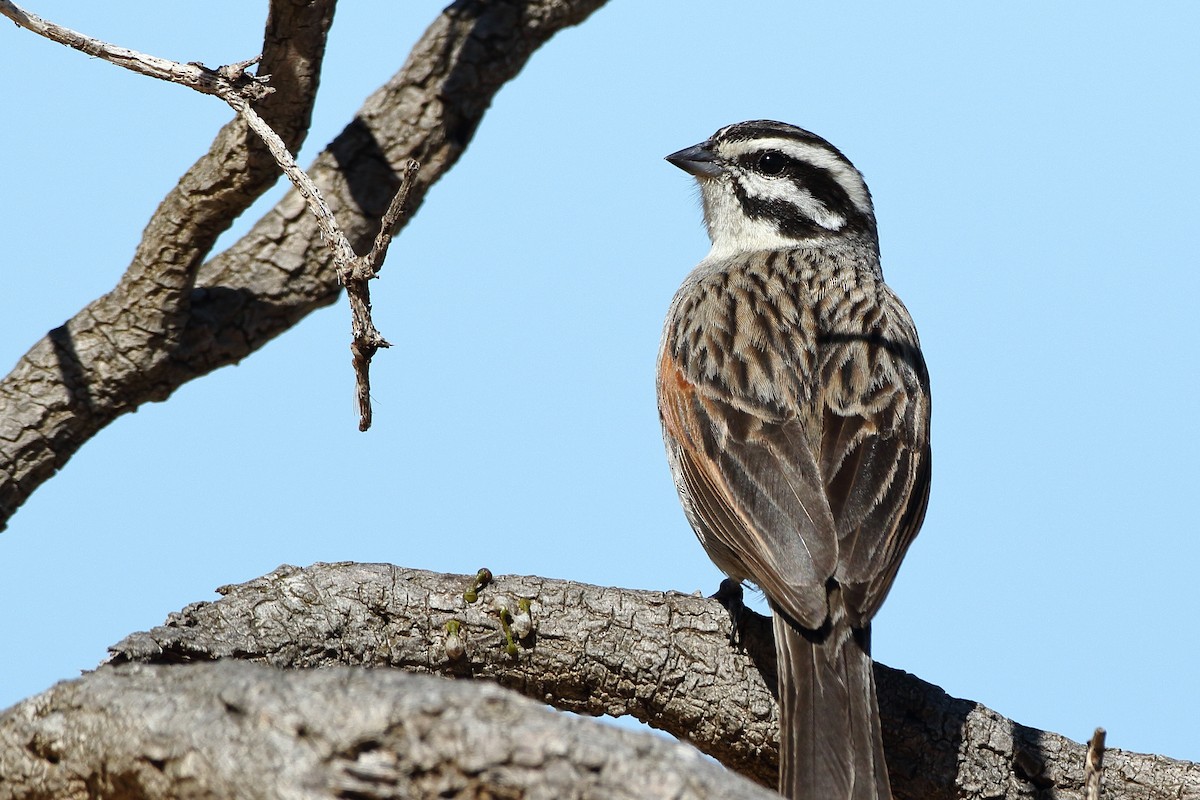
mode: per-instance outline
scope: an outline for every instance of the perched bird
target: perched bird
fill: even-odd
[[[750,121],[727,126],[702,143],[666,157],[698,180],[711,251],[685,280],[670,305],[659,353],[657,393],[669,464],[688,520],[713,562],[731,578],[761,587],[773,611],[780,714],[780,793],[787,797],[826,800],[890,798],[870,653],[870,626],[925,515],[930,479],[928,376],[911,316],[883,280],[872,200],[861,174],[839,150],[809,131],[775,121]]]

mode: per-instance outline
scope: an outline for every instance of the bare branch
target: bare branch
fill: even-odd
[[[267,145],[280,167],[305,200],[319,226],[324,239],[332,254],[334,268],[347,292],[352,315],[352,363],[356,380],[356,394],[360,415],[359,431],[368,431],[372,421],[369,372],[371,361],[378,349],[391,347],[373,324],[368,280],[376,276],[392,237],[391,231],[399,222],[419,167],[418,161],[410,160],[401,178],[401,185],[383,218],[379,233],[370,252],[360,258],[355,253],[316,184],[297,164],[280,139],[241,96],[235,93],[220,93],[223,98],[240,114]]]
[[[244,663],[227,662],[183,667],[128,666],[102,669],[75,681],[67,682],[0,715],[0,799],[169,798],[443,798],[448,797],[702,800],[706,799],[765,800],[778,796],[698,756],[692,748],[650,734],[619,729],[551,711],[512,692],[482,682],[450,681],[392,671],[342,668],[287,672]]]
[[[410,159],[400,177],[401,185],[384,215],[379,232],[371,249],[357,264],[352,277],[363,280],[369,280],[377,277],[393,237],[393,232],[402,220],[406,218],[408,199],[420,168],[419,162]]]
[[[283,142],[267,123],[254,111],[249,104],[235,92],[217,93],[240,115],[244,118],[248,125],[264,142],[286,177],[292,182],[306,202],[318,224],[324,239],[331,250],[340,275],[345,275],[356,256],[319,189],[310,177],[299,167]]]
[[[258,57],[242,63],[241,69],[210,69],[199,63],[183,64],[110,44],[48,21],[25,11],[8,0],[0,0],[0,13],[27,30],[96,58],[147,76],[188,86],[202,93],[224,96],[232,93],[250,100],[260,99],[275,90],[265,85],[265,78],[247,75],[244,68],[258,61]]]
[[[212,70],[197,62],[183,64],[110,44],[29,15],[6,0],[0,0],[0,11],[32,31],[91,55],[147,76],[187,85],[201,92],[216,95],[229,104],[263,141],[281,169],[307,203],[332,254],[334,267],[347,291],[352,312],[352,362],[355,372],[361,431],[369,429],[372,417],[369,377],[370,362],[377,350],[390,346],[373,324],[366,276],[374,277],[384,257],[391,235],[411,188],[411,180],[403,182],[384,220],[375,246],[363,261],[358,258],[317,186],[297,164],[283,141],[253,109],[250,103],[275,90],[266,85],[266,77],[248,75],[244,70],[261,60],[259,56]],[[406,175],[411,177],[419,169],[411,163]]]
[[[690,595],[614,589],[532,577],[500,576],[480,587],[476,576],[446,575],[379,564],[320,564],[304,569],[285,567],[254,581],[221,589],[221,600],[191,605],[169,618],[165,626],[130,636],[112,648],[114,662],[184,663],[236,657],[294,669],[350,664],[491,679],[538,701],[583,714],[631,715],[691,742],[729,767],[766,786],[774,786],[777,758],[773,644],[769,619],[752,615],[744,630],[743,651],[729,645],[730,616],[718,602]],[[983,797],[1013,800],[1035,797],[1080,797],[1085,789],[1084,747],[1061,736],[1021,726],[973,702],[955,699],[913,676],[876,664],[884,742],[894,790],[898,797],[931,800]],[[1200,800],[1200,764],[1110,750],[1106,790],[1111,800]],[[510,657],[498,607],[518,609],[527,601],[530,622],[524,636],[513,623],[518,653]]]
[[[1106,733],[1104,728],[1096,728],[1087,748],[1085,772],[1085,800],[1100,800],[1103,780],[1103,767]]]
[[[242,211],[246,186],[256,187],[262,164],[246,141],[241,119],[225,128],[210,153],[189,172],[156,213],[121,285],[34,345],[0,384],[0,526],[99,429],[145,402],[165,399],[180,385],[221,366],[237,362],[317,308],[335,302],[340,286],[318,232],[299,195],[292,192],[225,253],[200,266],[217,235]],[[453,166],[470,141],[494,95],[555,32],[584,20],[605,0],[459,0],[444,11],[415,46],[402,70],[366,102],[355,119],[307,171],[319,186],[356,252],[366,252],[379,230],[379,221],[400,185],[399,172],[410,158],[422,163],[408,203],[415,211],[431,184]],[[259,103],[259,112],[282,135],[281,123],[264,112],[270,106],[284,121],[307,123],[311,103],[280,98],[293,63],[312,66],[305,47],[319,33],[321,48],[334,1],[273,0],[261,71],[270,72],[277,92]],[[295,16],[327,13],[326,21],[288,28]],[[263,147],[269,183],[278,170]],[[248,175],[229,167],[247,162],[256,167]]]
[[[356,377],[356,397],[360,415],[359,431],[367,431],[372,423],[372,410],[369,373],[371,360],[378,349],[391,346],[375,328],[371,314],[369,281],[377,276],[393,237],[393,230],[407,218],[408,199],[420,168],[419,162],[410,159],[400,177],[401,184],[384,215],[373,245],[368,253],[354,260],[342,277],[352,309],[352,363]]]

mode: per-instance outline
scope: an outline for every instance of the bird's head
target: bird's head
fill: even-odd
[[[667,156],[666,160],[696,177],[701,189],[705,222],[713,247],[712,258],[747,252],[787,249],[829,239],[859,239],[877,248],[876,224],[870,194],[861,174],[839,150],[820,137],[798,127],[774,121],[761,120],[737,123],[720,129],[706,141]]]

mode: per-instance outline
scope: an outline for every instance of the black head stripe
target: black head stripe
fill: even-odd
[[[755,120],[733,124],[721,129],[712,138],[713,142],[727,141],[731,142],[770,138],[788,138],[800,142],[817,146],[826,150],[847,165],[853,167],[852,162],[834,146],[823,138],[809,131],[790,124],[769,120]]]

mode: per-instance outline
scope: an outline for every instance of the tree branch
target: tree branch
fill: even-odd
[[[1085,771],[1085,785],[1084,796],[1085,800],[1100,800],[1101,796],[1103,780],[1103,767],[1106,731],[1102,728],[1097,728],[1088,744],[1086,756]]]
[[[369,374],[371,361],[378,349],[391,347],[374,325],[371,315],[369,281],[377,277],[393,237],[393,232],[409,216],[408,199],[420,169],[420,163],[410,159],[400,177],[401,185],[384,215],[376,239],[369,252],[353,261],[342,274],[342,282],[346,289],[352,309],[352,362],[356,377],[356,397],[360,415],[359,431],[368,431],[372,421]]]
[[[774,651],[769,620],[754,615],[744,630],[744,651],[729,646],[730,616],[716,601],[680,594],[612,589],[531,577],[501,576],[479,590],[477,602],[467,603],[463,593],[476,585],[475,577],[445,575],[378,564],[320,564],[304,569],[285,567],[249,583],[219,588],[222,599],[188,606],[151,631],[132,635],[113,647],[111,663],[142,662],[173,664],[231,658],[263,662],[277,667],[388,666],[419,672],[491,679],[538,701],[583,714],[631,715],[689,741],[727,766],[766,786],[775,786],[777,710],[769,687],[774,685]],[[894,791],[900,799],[943,800],[965,797],[1018,798],[1080,797],[1085,783],[1085,748],[1061,736],[1021,726],[975,703],[954,698],[908,674],[876,664],[885,745]],[[1200,765],[1115,750],[1106,752],[1106,795],[1111,798],[1200,798]],[[509,656],[499,609],[521,609],[521,598],[529,601],[529,631],[519,638],[516,657]]]
[[[410,159],[400,178],[401,184],[381,221],[379,232],[370,251],[361,257],[356,254],[318,187],[298,165],[282,141],[262,118],[257,115],[245,97],[231,88],[217,92],[261,138],[282,170],[305,200],[319,228],[333,260],[333,267],[348,294],[352,315],[352,363],[356,378],[357,397],[360,414],[359,431],[368,431],[372,420],[369,375],[370,363],[377,349],[391,347],[373,324],[368,281],[376,277],[392,238],[391,232],[401,221],[407,210],[406,203],[421,165]]]
[[[82,443],[115,418],[147,400],[166,398],[174,390],[172,350],[187,328],[196,274],[218,236],[278,178],[278,169],[263,143],[250,133],[242,120],[236,119],[222,127],[209,150],[185,174],[152,215],[130,265],[116,287],[36,344],[0,384],[0,529],[35,488],[61,468]],[[299,147],[307,134],[335,1],[272,0],[264,36],[262,66],[273,73],[275,91],[260,103],[260,112],[291,147]]]
[[[224,100],[262,140],[284,174],[307,202],[332,256],[334,268],[349,297],[352,314],[352,362],[356,378],[361,432],[370,428],[372,415],[369,385],[369,364],[378,349],[390,347],[372,321],[368,279],[376,277],[391,238],[390,230],[398,224],[419,165],[411,161],[404,172],[406,177],[382,221],[380,233],[372,250],[361,259],[357,256],[317,186],[298,165],[286,145],[266,121],[255,112],[252,103],[275,91],[267,83],[269,76],[251,76],[245,71],[260,60],[261,56],[213,69],[196,62],[184,64],[110,44],[31,15],[6,0],[0,0],[0,13],[33,32],[93,56],[146,76],[182,84]]]
[[[233,92],[247,100],[259,100],[274,90],[264,84],[266,79],[247,75],[245,69],[256,62],[258,58],[238,64],[235,69],[210,69],[199,63],[183,64],[110,44],[43,19],[20,8],[9,0],[0,0],[0,14],[27,30],[91,56],[149,77],[185,85],[198,91],[223,97]]]
[[[121,284],[35,345],[0,384],[0,526],[93,435],[118,416],[148,401],[162,400],[187,381],[245,357],[319,307],[333,303],[339,290],[337,275],[298,194],[293,191],[227,252],[198,267],[217,236],[245,206],[236,207],[229,195],[212,190],[230,184],[243,193],[243,174],[234,168],[248,163],[244,123],[227,125],[208,156],[192,168],[156,213]],[[379,229],[379,221],[400,185],[399,173],[411,158],[423,165],[411,189],[410,208],[417,208],[429,187],[455,163],[468,144],[497,90],[520,71],[532,53],[558,30],[581,22],[605,0],[460,0],[446,9],[420,39],[400,72],[366,102],[356,118],[309,169],[357,253],[366,251]],[[271,63],[270,55],[293,45],[284,27],[268,25],[262,69],[271,73],[275,92],[260,103],[259,110],[287,142],[287,125],[308,115],[295,113],[296,94],[289,95],[279,76],[291,65]],[[304,0],[276,0],[271,9],[302,13]],[[214,175],[211,170],[215,153],[223,150],[228,167]],[[282,110],[286,125],[267,116],[266,107]],[[242,132],[234,149],[226,137],[231,129]],[[301,41],[313,31],[298,25],[292,30]]]
[[[552,712],[539,704],[487,683],[455,682],[393,671],[340,668],[289,673],[246,663],[224,662],[186,667],[131,666],[100,670],[79,680],[61,684],[0,717],[0,799],[183,798],[352,798],[356,800],[459,797],[701,800],[706,797],[763,800],[778,796],[699,757],[692,749],[660,737],[615,728]]]

